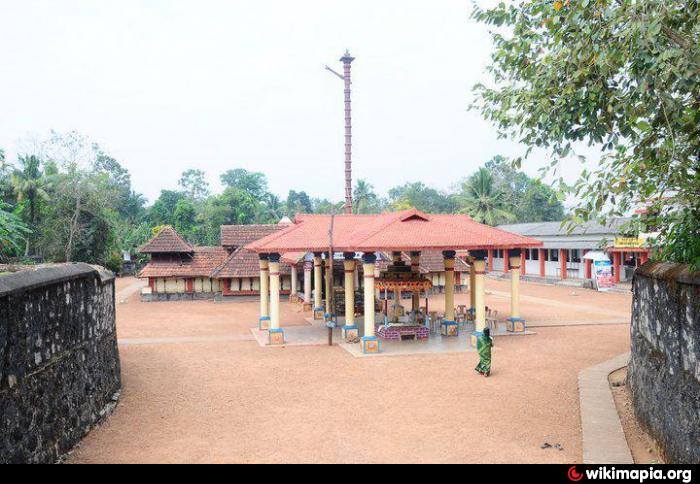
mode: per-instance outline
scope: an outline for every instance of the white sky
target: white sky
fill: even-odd
[[[190,168],[204,169],[216,191],[220,173],[237,166],[266,173],[272,190],[284,198],[289,189],[306,190],[311,196],[343,199],[343,82],[323,69],[325,63],[340,71],[339,58],[347,47],[356,58],[353,68],[354,179],[367,178],[380,193],[405,182],[418,180],[444,190],[497,154],[513,155],[521,152],[513,143],[497,140],[492,128],[475,113],[467,112],[471,86],[483,78],[491,47],[486,28],[470,20],[471,2],[459,0],[407,1],[322,0],[317,1],[149,0],[96,1],[92,0],[0,0],[0,142],[14,162],[18,140],[30,133],[45,135],[51,129],[61,132],[75,129],[101,144],[131,172],[135,189],[154,201],[162,188],[175,188],[181,171]],[[540,164],[534,159],[524,170],[534,177]],[[570,175],[578,170],[574,162],[566,168]]]

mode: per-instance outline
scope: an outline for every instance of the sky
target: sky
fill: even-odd
[[[220,188],[218,176],[228,169],[243,168],[265,173],[272,191],[284,197],[290,189],[304,190],[312,196],[341,200],[344,192],[343,82],[322,68],[326,64],[341,72],[340,58],[347,48],[353,56],[353,177],[367,179],[380,193],[405,182],[420,181],[445,191],[498,153],[511,157],[524,151],[515,143],[497,138],[494,129],[475,112],[468,112],[472,85],[486,79],[485,70],[492,49],[487,28],[470,20],[471,1],[451,0],[415,1],[347,1],[121,0],[117,2],[86,0],[0,0],[0,145],[13,161],[26,137],[76,130],[96,141],[131,172],[134,188],[153,202],[162,189],[175,189],[181,173],[190,167],[205,170],[215,192]],[[535,156],[523,169],[534,177],[545,159]],[[574,162],[564,169],[569,180],[579,171]]]

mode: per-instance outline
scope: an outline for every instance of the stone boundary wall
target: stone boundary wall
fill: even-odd
[[[53,463],[69,452],[91,429],[108,415],[115,406],[121,389],[120,366],[115,327],[115,287],[113,274],[99,267],[80,263],[51,266],[0,277],[0,463]]]
[[[631,356],[628,377],[636,415],[647,430],[659,443],[669,463],[700,463],[700,272],[692,273],[687,266],[667,263],[649,262],[636,271],[633,282],[633,300],[631,334]]]

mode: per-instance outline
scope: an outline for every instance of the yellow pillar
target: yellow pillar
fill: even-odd
[[[442,336],[458,336],[458,326],[455,320],[454,295],[454,276],[455,258],[456,254],[455,251],[444,251],[443,253],[445,272],[445,315],[442,327]]]
[[[476,340],[481,334],[486,326],[485,288],[486,251],[479,251],[474,255],[475,283],[474,281],[475,303],[475,334],[472,335],[472,345],[476,347]]]
[[[511,274],[511,315],[508,319],[508,330],[512,332],[523,332],[525,329],[525,320],[521,318],[520,311],[520,299],[519,292],[521,268],[521,259],[520,255],[521,251],[518,249],[510,250],[511,256],[510,260]]]
[[[305,303],[311,304],[312,300],[312,277],[313,265],[308,260],[304,264],[304,295]]]
[[[298,269],[296,264],[293,264],[290,266],[291,270],[291,282],[290,301],[295,301],[297,294],[298,276],[297,271]]]
[[[260,279],[260,307],[259,330],[268,330],[270,322],[269,293],[269,261],[268,254],[260,254],[259,257]]]
[[[476,270],[474,264],[474,259],[470,258],[471,262],[470,267],[470,309],[473,315],[475,310],[476,304],[475,289]]]
[[[355,286],[354,282],[356,262],[354,258],[356,254],[352,253],[344,253],[344,280],[345,302],[345,324],[343,330],[344,337],[348,339],[358,338],[359,332],[354,320],[355,314],[354,308],[355,304]]]
[[[321,253],[314,253],[314,319],[323,319],[324,311],[322,297],[323,290],[322,287],[322,262]]]
[[[364,253],[363,258],[364,286],[364,335],[362,339],[362,347],[363,353],[378,353],[380,350],[380,342],[375,335],[375,269],[376,255],[373,253]]]
[[[280,254],[273,253],[269,255],[270,285],[270,317],[269,340],[269,345],[279,345],[284,344],[284,335],[283,331],[280,327]]]

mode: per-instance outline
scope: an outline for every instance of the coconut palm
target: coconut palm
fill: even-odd
[[[456,200],[458,204],[460,213],[465,213],[469,215],[478,222],[493,226],[505,222],[512,221],[514,217],[511,211],[511,206],[507,200],[505,194],[496,188],[493,177],[487,169],[481,168],[462,184],[460,193],[456,195]]]
[[[41,200],[49,200],[49,195],[45,189],[46,181],[41,170],[41,162],[37,156],[19,156],[19,169],[14,172],[12,176],[12,187],[18,202],[22,203],[26,202],[29,209],[29,218],[28,223],[31,229],[36,229],[36,224],[39,204]],[[29,254],[29,240],[27,239],[26,243],[25,256]]]
[[[357,181],[354,189],[353,198],[353,210],[355,214],[370,213],[376,210],[378,203],[378,197],[374,191],[373,186],[363,179]]]

